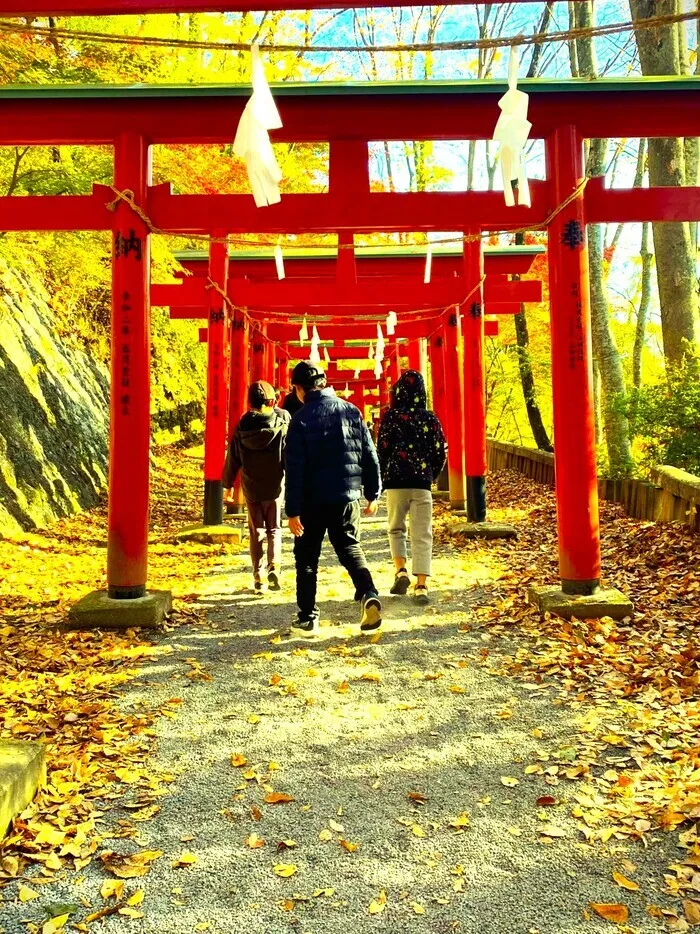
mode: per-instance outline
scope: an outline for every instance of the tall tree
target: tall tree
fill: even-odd
[[[663,344],[666,363],[674,366],[681,363],[688,348],[695,346],[697,340],[698,286],[695,264],[694,233],[689,223],[653,223],[652,228],[661,314]],[[650,138],[648,142],[648,159],[649,181],[652,186],[681,186],[688,183],[694,184],[697,177],[697,147],[681,138],[658,139]],[[670,24],[635,31],[641,68],[644,75],[682,75],[685,56],[681,49],[685,42],[685,34],[678,24]],[[631,15],[636,23],[652,17],[679,13],[680,0],[629,0]]]
[[[592,331],[594,355],[600,372],[602,391],[602,414],[610,473],[614,476],[630,475],[634,466],[631,450],[629,421],[618,403],[626,391],[621,358],[611,329],[606,287],[604,245],[605,227],[601,225],[588,225],[588,234]],[[576,40],[576,61],[580,76],[595,80],[598,76],[593,40],[590,36]],[[587,163],[587,175],[592,178],[606,174],[606,160],[609,144],[607,139],[594,139],[590,141]],[[593,25],[593,0],[576,0],[569,6],[575,20],[570,24],[576,28],[587,28]]]

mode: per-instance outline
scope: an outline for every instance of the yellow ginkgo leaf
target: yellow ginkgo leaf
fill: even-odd
[[[370,914],[378,914],[384,911],[386,907],[387,899],[386,893],[383,889],[375,900],[371,902],[368,909]]]
[[[293,864],[278,864],[273,867],[274,873],[280,877],[285,878],[291,877],[293,875],[297,872],[297,867]]]
[[[19,889],[18,895],[19,901],[25,903],[40,897],[40,893],[28,887],[29,886],[22,885]]]

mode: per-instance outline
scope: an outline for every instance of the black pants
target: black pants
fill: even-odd
[[[326,532],[340,562],[349,573],[357,592],[363,596],[376,590],[360,542],[360,504],[356,501],[346,504],[303,507],[299,515],[304,529],[303,535],[295,539],[294,548],[296,572],[297,600],[300,618],[307,619],[319,614],[316,602],[318,564],[324,537]]]

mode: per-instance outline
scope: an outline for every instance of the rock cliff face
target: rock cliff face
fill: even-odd
[[[58,518],[94,505],[106,483],[109,404],[107,370],[77,346],[62,341],[56,336],[49,296],[39,283],[26,281],[14,273],[0,259],[0,535],[49,525]]]

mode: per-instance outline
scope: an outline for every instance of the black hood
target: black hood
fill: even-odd
[[[427,394],[423,376],[417,371],[410,369],[403,373],[397,382],[392,388],[391,403],[391,408],[422,409],[427,409]]]
[[[239,425],[240,442],[245,447],[251,450],[263,450],[275,444],[286,423],[284,419],[275,411],[268,414],[253,410],[244,415]]]

